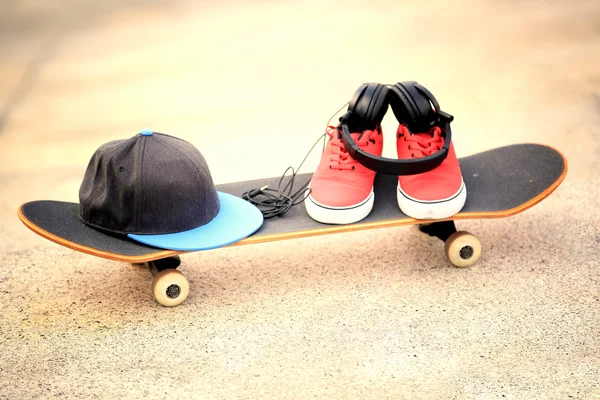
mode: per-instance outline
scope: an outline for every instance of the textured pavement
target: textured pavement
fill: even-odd
[[[597,1],[547,2],[407,2],[227,1],[202,5],[189,1],[108,1],[92,3],[69,0],[57,5],[7,1],[0,16],[0,249],[0,399],[59,398],[220,398],[501,399],[600,399],[600,143],[600,6]],[[508,219],[463,221],[457,226],[478,236],[484,248],[480,261],[470,269],[450,268],[441,242],[422,234],[414,227],[401,227],[222,249],[184,255],[181,269],[190,280],[191,292],[186,302],[177,308],[162,308],[150,296],[151,275],[143,268],[91,257],[53,244],[32,233],[16,219],[19,204],[38,199],[75,201],[88,160],[97,147],[110,140],[128,138],[145,127],[178,136],[195,144],[207,159],[217,184],[279,175],[290,165],[297,165],[324,128],[328,119],[364,81],[418,80],[432,90],[444,109],[455,116],[453,141],[459,157],[507,144],[535,141],[559,148],[570,162],[565,182],[544,203]],[[393,156],[395,120],[391,111],[384,121],[385,153]],[[309,172],[317,165],[316,150],[302,171]]]

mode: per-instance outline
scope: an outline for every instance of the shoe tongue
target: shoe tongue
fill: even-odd
[[[413,136],[416,136],[422,139],[427,139],[436,138],[438,141],[442,139],[440,135],[438,130],[434,128],[435,129],[431,129],[429,132],[417,133],[412,133]]]
[[[429,133],[414,133],[411,135],[418,137],[422,139],[429,139],[433,137],[433,135]]]
[[[437,152],[437,148],[431,147],[434,143],[442,141],[442,137],[439,135],[439,131],[436,135],[436,130],[432,129],[430,132],[422,133],[411,134],[423,140],[429,140],[433,138],[437,139],[427,144],[419,143],[419,149],[414,149],[422,154],[420,155],[429,155],[433,154]]]

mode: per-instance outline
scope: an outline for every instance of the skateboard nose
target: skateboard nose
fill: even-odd
[[[142,129],[144,130],[140,131],[140,135],[145,136],[151,136],[153,134],[152,130],[148,129]]]

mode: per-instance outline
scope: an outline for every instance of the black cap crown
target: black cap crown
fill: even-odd
[[[203,225],[211,221],[219,211],[219,199],[207,163],[199,151],[191,144],[183,140],[167,135],[145,130],[130,139],[109,142],[100,147],[91,158],[79,191],[80,207],[80,217],[85,224],[108,231],[123,234],[164,234],[186,231]]]

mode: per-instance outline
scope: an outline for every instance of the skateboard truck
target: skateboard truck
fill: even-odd
[[[444,221],[431,223],[419,224],[419,230],[422,232],[446,242],[451,235],[457,232],[454,221],[450,220],[451,221]]]
[[[348,126],[348,121],[353,113],[349,112],[340,117],[342,131],[342,140],[346,150],[351,157],[367,168],[380,173],[392,175],[411,175],[423,173],[431,170],[439,166],[447,156],[451,141],[451,129],[450,124],[453,120],[453,116],[440,110],[436,110],[438,118],[437,124],[441,126],[445,133],[445,138],[443,147],[434,154],[425,157],[414,159],[394,159],[377,156],[366,152],[358,147],[351,135]]]

